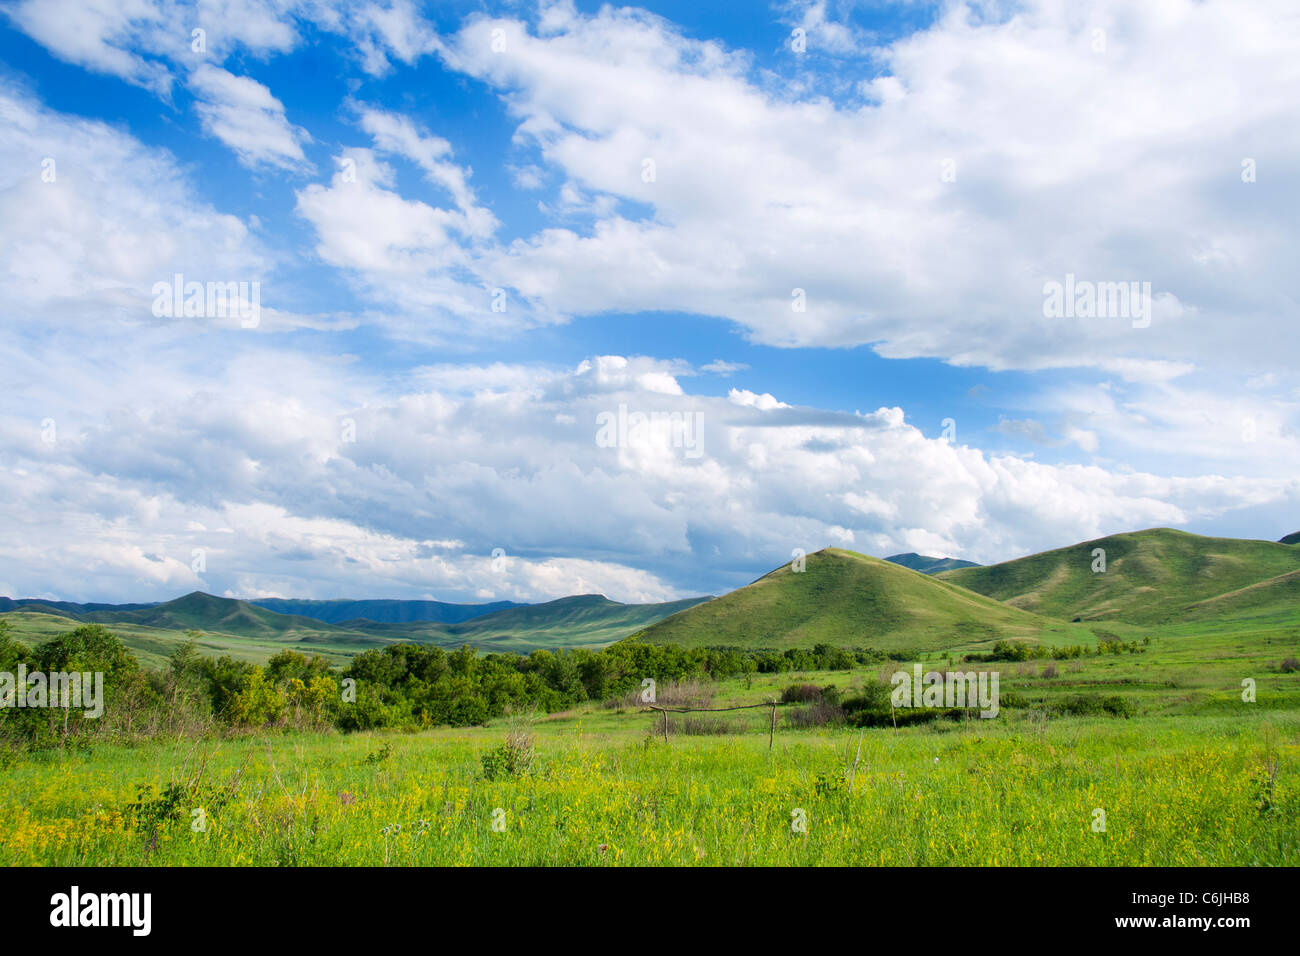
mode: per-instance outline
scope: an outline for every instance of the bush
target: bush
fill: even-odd
[[[1300,670],[1300,662],[1294,657],[1289,657],[1281,662],[1280,668],[1283,673],[1292,673]]]
[[[511,779],[530,773],[533,768],[535,757],[530,717],[516,716],[512,720],[505,742],[499,746],[481,755],[484,778],[488,780]]]
[[[1051,712],[1061,715],[1072,715],[1081,716],[1107,714],[1117,717],[1127,718],[1135,715],[1136,709],[1129,701],[1117,695],[1084,695],[1080,694],[1062,698],[1049,704],[1048,708]]]
[[[784,713],[784,721],[792,727],[807,728],[843,724],[845,720],[845,712],[839,705],[823,699],[819,699],[803,707],[793,708]]]

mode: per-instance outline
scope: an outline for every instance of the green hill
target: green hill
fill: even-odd
[[[936,557],[909,552],[886,557],[884,560],[926,574],[935,574],[942,571],[968,567],[978,567],[978,563],[947,557]]]
[[[1300,543],[1300,531],[1298,531],[1287,535],[1280,539],[1279,543],[1290,545]]]
[[[1138,624],[1185,620],[1193,606],[1203,606],[1197,614],[1209,613],[1211,599],[1224,597],[1219,613],[1243,614],[1276,602],[1287,593],[1285,584],[1241,593],[1229,601],[1227,595],[1300,569],[1300,549],[1277,542],[1204,537],[1170,529],[1150,530],[1114,535],[994,565],[943,572],[938,578],[1034,613],[1065,620],[1115,620]],[[1094,548],[1105,550],[1106,571],[1093,573]]]
[[[786,564],[741,589],[673,615],[633,636],[639,640],[688,646],[729,646],[768,649],[780,649],[824,643],[845,647],[872,647],[883,651],[947,649],[977,645],[1000,638],[1037,638],[1057,624],[951,584],[882,560],[842,549],[829,548],[807,556],[805,570],[797,573]]]

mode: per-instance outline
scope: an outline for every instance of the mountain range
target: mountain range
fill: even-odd
[[[201,651],[260,661],[288,646],[341,661],[365,649],[402,641],[522,653],[538,648],[599,647],[624,638],[686,646],[726,646],[773,649],[816,644],[916,651],[982,646],[1000,638],[1084,642],[1128,628],[1244,619],[1300,623],[1300,531],[1276,542],[1208,537],[1163,528],[1113,535],[988,566],[967,561],[905,553],[881,559],[834,547],[808,555],[801,570],[787,564],[726,595],[651,604],[622,604],[598,595],[578,595],[538,604],[499,603],[457,604],[425,600],[239,600],[195,592],[168,602],[120,605],[0,598],[0,615],[20,640],[39,641],[83,622],[109,625],[144,661],[156,663],[195,630]]]

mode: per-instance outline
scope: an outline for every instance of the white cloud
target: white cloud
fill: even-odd
[[[266,252],[240,219],[220,212],[199,198],[168,152],[148,147],[103,123],[78,119],[44,109],[22,90],[0,83],[0,233],[0,255],[7,264],[0,277],[7,324],[33,323],[55,335],[120,323],[133,326],[158,324],[151,312],[153,283],[170,280],[178,272],[200,281],[253,281],[263,279],[269,266]],[[184,320],[167,320],[177,327],[189,324]]]
[[[196,107],[205,131],[231,148],[245,165],[254,168],[267,165],[293,170],[308,165],[300,144],[311,139],[305,131],[292,125],[287,121],[283,104],[273,96],[266,86],[248,77],[238,76],[218,67],[203,64],[190,75],[189,83],[197,98]]]
[[[1266,506],[1280,512],[1299,503],[1295,337],[1277,334],[1297,319],[1289,285],[1297,238],[1288,218],[1300,169],[1295,15],[1272,5],[1034,3],[994,23],[953,4],[934,28],[875,52],[891,72],[864,85],[861,100],[836,104],[753,77],[749,59],[641,12],[546,7],[530,35],[520,23],[474,19],[444,50],[405,4],[343,8],[235,1],[200,7],[233,24],[201,67],[188,58],[189,12],[170,5],[103,5],[58,31],[68,7],[15,6],[17,23],[61,57],[167,94],[173,75],[193,75],[206,128],[253,165],[300,168],[305,140],[266,86],[220,68],[222,50],[279,51],[296,45],[303,21],[349,37],[371,73],[441,48],[447,63],[497,88],[515,122],[522,185],[553,188],[540,207],[563,221],[505,245],[451,142],[405,115],[361,104],[352,110],[371,147],[343,146],[335,175],[295,193],[320,261],[342,272],[373,309],[361,316],[292,314],[255,228],[203,201],[171,156],[110,127],[46,111],[20,90],[0,86],[0,294],[6,303],[0,364],[12,392],[0,416],[0,582],[16,593],[111,599],[167,597],[199,585],[214,592],[536,599],[587,590],[636,601],[721,590],[788,559],[791,550],[845,542],[881,555],[911,549],[988,561],[1139,526],[1189,524]],[[486,360],[377,371],[338,348],[149,314],[150,285],[179,271],[199,280],[265,279],[268,329],[333,329],[367,322],[399,340],[461,343],[579,314],[660,309],[732,318],[760,341],[792,346],[874,343],[881,353],[1003,368],[1075,370],[1029,392],[1003,432],[1090,457],[1090,464],[1052,464],[924,437],[896,406],[854,415],[792,405],[770,391],[706,391],[737,365],[597,354],[571,368]],[[1065,276],[1150,279],[1157,294],[1152,325],[1043,319],[1042,282]],[[686,449],[669,428],[601,446],[596,417],[623,411],[699,422],[698,446]],[[415,165],[439,198],[402,194],[394,165]],[[1260,182],[1240,183],[1238,154],[1260,158]],[[1087,47],[1093,23],[1108,30],[1104,56]],[[506,29],[508,54],[491,53],[491,27]],[[207,549],[208,571],[190,570],[192,548]],[[43,157],[57,161],[56,181],[42,182]],[[504,573],[489,560],[496,546],[511,556]],[[792,289],[806,290],[807,311],[792,309]],[[946,157],[955,158],[956,181],[939,178]]]
[[[579,209],[592,218],[583,228],[550,228],[515,243],[492,267],[539,307],[565,314],[668,309],[729,317],[765,344],[835,346],[870,343],[889,357],[927,356],[993,368],[1093,367],[1164,378],[1209,364],[1257,371],[1297,361],[1295,336],[1279,342],[1272,330],[1300,318],[1287,289],[1297,240],[1284,212],[1294,205],[1300,157],[1300,16],[1286,3],[1070,3],[1042,0],[995,20],[953,3],[933,26],[874,52],[888,72],[862,85],[863,99],[837,105],[750,80],[748,61],[714,43],[688,39],[656,16],[608,7],[588,17],[567,6],[551,7],[532,34],[518,21],[478,19],[457,33],[444,55],[449,64],[496,87],[518,121],[517,137],[558,180],[559,208]],[[1043,318],[1043,284],[1069,274],[1091,281],[1149,280],[1154,301],[1151,327],[1135,329],[1128,319],[1052,320]],[[1266,152],[1270,178],[1243,184],[1240,159]],[[1106,53],[1092,52],[1092,29],[1107,30]],[[508,53],[492,52],[493,29],[504,30]],[[794,288],[806,290],[806,312],[790,309]],[[627,202],[651,208],[650,216],[632,216]],[[942,179],[946,159],[954,161],[955,182]],[[656,164],[651,182],[642,176],[645,158]]]
[[[396,113],[368,107],[358,109],[361,128],[371,135],[377,150],[406,158],[420,166],[429,181],[442,187],[451,197],[464,218],[463,234],[472,239],[488,238],[498,225],[490,210],[477,205],[474,193],[468,184],[469,171],[447,161],[452,151],[449,141],[423,131],[408,117]]]
[[[674,379],[671,362],[598,355],[571,370],[521,365],[439,366],[420,371],[404,386],[388,389],[345,363],[246,346],[215,363],[179,365],[165,352],[120,335],[75,353],[41,355],[52,381],[80,385],[40,389],[29,412],[0,416],[0,580],[21,593],[43,593],[57,580],[66,597],[164,598],[197,586],[216,593],[434,595],[442,598],[535,600],[594,590],[621,600],[657,600],[725,589],[787,559],[792,549],[847,544],[881,554],[920,549],[989,561],[1133,527],[1187,523],[1265,504],[1280,508],[1300,504],[1300,485],[1293,476],[1245,477],[1228,473],[1184,478],[1083,466],[1053,466],[924,437],[895,407],[855,416],[783,404],[780,400],[690,394]],[[698,416],[700,456],[692,457],[667,428],[607,448],[597,441],[597,416],[623,408],[648,415]],[[217,357],[238,332],[213,331],[195,348]],[[44,415],[60,422],[57,443],[40,440]],[[188,569],[194,547],[206,550],[207,570],[197,575]],[[146,380],[132,372],[146,358],[159,366],[160,376]],[[126,352],[124,368],[103,367],[104,354]],[[510,556],[505,571],[490,560],[494,547]],[[344,418],[355,424],[355,442],[340,433]]]

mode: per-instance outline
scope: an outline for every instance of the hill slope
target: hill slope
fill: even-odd
[[[1170,529],[1153,529],[1115,535],[994,565],[943,572],[939,578],[1034,613],[1065,620],[1115,620],[1138,624],[1181,620],[1190,607],[1300,569],[1300,549],[1276,542],[1204,537]],[[1269,589],[1246,593],[1220,606],[1223,612],[1249,613],[1253,606],[1275,602],[1285,589]],[[1105,551],[1106,572],[1094,573],[1092,552],[1099,547]]]
[[[1300,570],[1296,570],[1190,605],[1185,610],[1183,618],[1189,621],[1212,619],[1235,619],[1276,615],[1300,610]]]
[[[795,572],[786,564],[743,588],[667,618],[633,637],[649,642],[697,646],[726,646],[778,649],[825,643],[845,647],[868,646],[882,650],[957,648],[1005,637],[1036,637],[1055,623],[887,561],[832,547],[808,556],[804,572]]]
[[[884,560],[925,574],[934,574],[947,570],[952,570],[967,567],[979,567],[977,563],[964,560],[946,557],[941,558],[909,552],[886,557]]]

